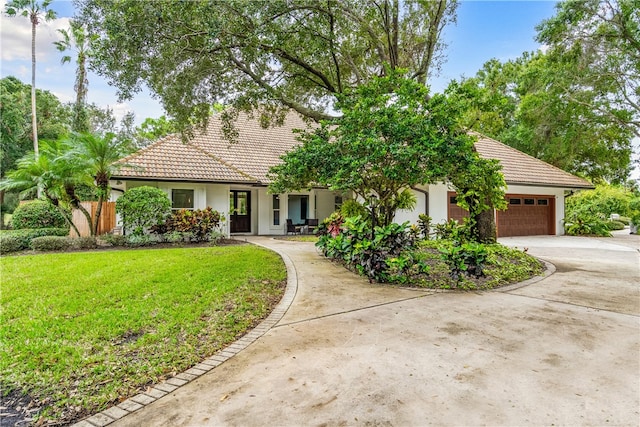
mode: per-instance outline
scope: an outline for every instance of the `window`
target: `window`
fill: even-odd
[[[339,210],[343,202],[343,200],[342,196],[335,196],[334,201],[334,210],[337,211]]]
[[[457,204],[457,196],[451,196],[449,202],[451,204]]]
[[[521,203],[521,199],[517,198],[510,198],[509,200],[509,204],[514,205],[520,205]]]
[[[280,225],[280,196],[278,195],[273,195],[272,197],[273,211],[273,225],[276,226]]]
[[[534,205],[535,203],[535,199],[533,199],[525,198],[524,200],[524,204],[527,205]]]
[[[172,209],[194,209],[194,190],[176,189],[172,189]]]
[[[546,199],[538,199],[537,202],[537,204],[543,206],[547,206],[548,204],[548,200]]]

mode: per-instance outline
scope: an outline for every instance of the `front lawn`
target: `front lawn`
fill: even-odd
[[[286,271],[281,259],[273,252],[250,245],[48,254],[7,257],[0,259],[2,275],[0,326],[0,386],[3,395],[21,393],[28,394],[43,411],[42,416],[61,422],[75,421],[81,416],[101,410],[173,374],[183,371],[237,339],[266,316],[280,299],[284,290]]]

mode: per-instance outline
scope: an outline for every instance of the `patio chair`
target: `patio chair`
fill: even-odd
[[[287,235],[290,233],[297,234],[299,234],[301,229],[293,224],[291,219],[287,219],[286,222],[287,231],[286,229]]]
[[[319,223],[318,220],[319,219],[308,219],[307,222],[307,234],[315,234],[316,232],[316,227],[317,229]]]

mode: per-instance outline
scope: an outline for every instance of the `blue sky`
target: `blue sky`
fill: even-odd
[[[431,81],[432,90],[441,92],[451,79],[473,76],[489,58],[496,58],[502,61],[516,58],[526,51],[538,50],[540,46],[535,40],[535,26],[543,20],[553,16],[555,1],[464,1],[459,5],[457,25],[445,29],[446,57],[440,75]],[[72,2],[67,0],[54,0],[50,6],[59,13],[57,20],[40,24],[37,30],[37,56],[36,87],[49,90],[64,101],[72,101],[74,97],[73,85],[75,69],[73,63],[60,65],[61,55],[51,43],[58,38],[57,28],[68,28],[68,21],[74,10]],[[0,32],[2,51],[0,73],[1,78],[12,75],[27,83],[31,80],[30,61],[30,24],[28,19],[21,17],[9,18],[2,14]],[[146,117],[158,117],[164,113],[160,102],[150,97],[148,93],[140,94],[130,101],[118,102],[115,89],[111,87],[99,76],[90,74],[88,100],[104,107],[109,105],[119,117],[129,110],[135,111],[137,123],[141,123]],[[6,0],[0,0],[3,11]]]

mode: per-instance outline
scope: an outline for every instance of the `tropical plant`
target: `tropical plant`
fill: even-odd
[[[168,217],[164,223],[151,227],[151,231],[156,233],[165,234],[175,232],[181,233],[181,235],[189,234],[191,240],[198,242],[209,241],[213,236],[215,241],[216,234],[224,218],[219,212],[214,210],[210,206],[205,209],[192,210],[182,209],[174,212]]]
[[[161,190],[157,188],[146,186],[142,186],[127,190],[116,202],[116,212],[120,214],[125,231],[133,235],[143,235],[145,229],[162,223],[171,214],[171,202],[165,193]]]
[[[34,0],[11,0],[5,4],[5,13],[9,16],[13,17],[19,14],[25,17],[28,17],[31,23],[32,31],[31,43],[32,65],[31,98],[32,132],[33,145],[36,161],[39,154],[37,117],[36,108],[36,86],[35,82],[36,72],[36,29],[41,20],[50,21],[56,17],[56,12],[48,8],[52,0],[44,0],[41,2]]]
[[[53,43],[59,51],[63,53],[75,49],[77,69],[74,89],[76,92],[76,99],[73,109],[72,131],[86,133],[90,132],[90,124],[86,101],[88,89],[87,64],[87,58],[91,54],[90,43],[91,39],[87,34],[86,29],[84,25],[75,20],[70,20],[70,29],[59,29],[58,31],[62,36],[62,40]],[[67,53],[61,59],[61,63],[64,64],[71,61],[71,55]]]

